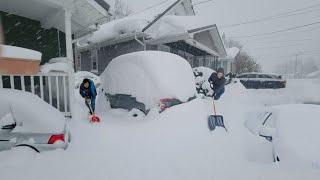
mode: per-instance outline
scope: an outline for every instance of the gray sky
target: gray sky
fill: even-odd
[[[225,33],[227,37],[237,37],[271,32],[312,23],[316,22],[320,22],[320,0],[213,0],[213,2],[206,3],[195,6],[196,13],[207,18],[218,26],[221,34]],[[307,27],[266,36],[262,36],[247,38],[234,38],[242,43],[245,49],[250,55],[254,56],[263,67],[263,71],[272,71],[275,64],[295,59],[294,53],[304,54],[298,56],[299,60],[307,59],[311,57],[320,63],[320,46],[318,45],[320,40],[320,23]],[[313,9],[307,9],[304,11],[312,11],[307,13],[273,20],[226,28],[222,26],[262,18],[279,14],[285,12],[312,6],[318,4]],[[140,11],[145,8],[165,0],[127,0],[127,2],[134,11]],[[199,2],[204,0],[193,0],[194,3]]]

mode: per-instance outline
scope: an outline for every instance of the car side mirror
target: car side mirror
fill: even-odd
[[[276,129],[274,128],[263,127],[262,129],[261,127],[259,134],[266,137],[273,137],[275,135],[276,131]]]

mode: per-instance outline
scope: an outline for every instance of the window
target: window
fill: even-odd
[[[268,75],[266,75],[262,74],[257,76],[260,78],[264,78],[265,80],[265,78],[270,79],[272,79],[272,77]]]
[[[159,45],[158,48],[159,51],[170,52],[170,47],[163,45]]]
[[[97,50],[92,50],[91,53],[91,67],[92,65],[91,70],[93,72],[98,72],[98,59]]]
[[[248,73],[247,78],[256,78],[256,74],[249,74]]]
[[[247,78],[247,75],[241,75],[239,76],[237,77],[239,78]]]

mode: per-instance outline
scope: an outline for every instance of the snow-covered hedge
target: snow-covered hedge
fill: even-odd
[[[202,94],[206,96],[212,96],[213,92],[214,91],[210,88],[210,84],[208,80],[212,73],[215,72],[215,71],[210,68],[206,67],[195,67],[197,68],[193,68],[193,71],[195,78],[196,87],[198,94]]]

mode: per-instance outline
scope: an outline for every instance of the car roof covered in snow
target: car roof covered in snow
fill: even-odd
[[[195,81],[191,67],[187,61],[181,57],[177,55],[165,52],[157,51],[140,51],[122,55],[112,60],[100,77],[101,77],[102,85],[108,94],[128,94],[136,97],[138,102],[143,102],[147,108],[151,108],[163,98],[176,98],[185,103],[189,98],[194,96],[196,92],[195,89]]]
[[[66,119],[63,114],[56,109],[51,106],[37,96],[28,92],[18,90],[6,89],[0,89],[0,119],[4,116],[11,113],[17,125],[21,124],[23,126],[17,126],[14,130],[14,132],[51,133],[61,133],[64,128]]]

